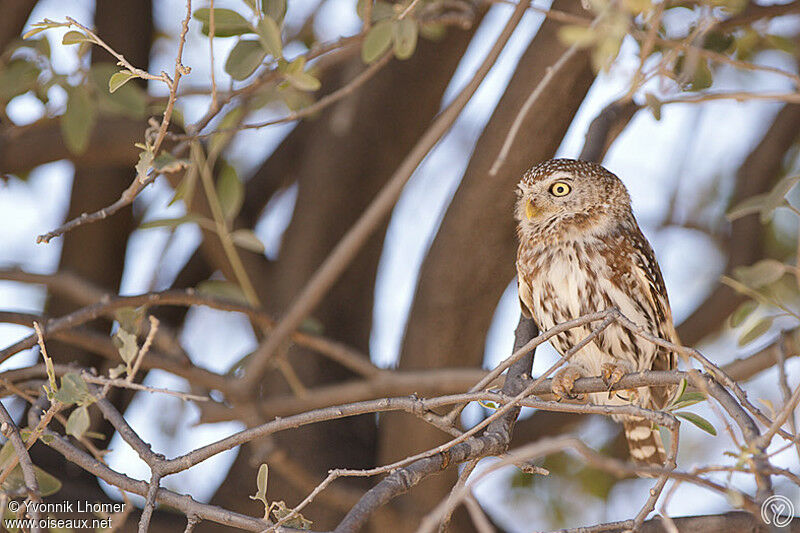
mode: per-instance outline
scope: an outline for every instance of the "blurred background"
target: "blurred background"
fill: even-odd
[[[797,252],[798,216],[787,208],[761,219],[752,213],[731,222],[725,212],[799,171],[800,114],[796,81],[800,2],[591,2],[591,11],[576,0],[534,1],[491,71],[456,122],[412,174],[392,212],[302,327],[359,349],[381,368],[492,367],[510,354],[519,313],[514,276],[513,188],[525,169],[549,157],[580,157],[591,122],[618,101],[611,131],[594,155],[629,187],[636,216],[659,259],[682,340],[720,365],[771,349],[798,321],[787,313],[763,326],[773,307],[768,301],[734,329],[727,319],[746,298],[720,282],[720,277],[767,258],[791,264]],[[110,96],[104,91],[115,60],[101,48],[61,44],[67,28],[48,29],[21,43],[19,36],[45,18],[63,22],[68,16],[89,27],[134,65],[153,73],[172,72],[186,4],[182,1],[0,0],[0,101],[3,106],[0,137],[0,262],[6,273],[71,273],[109,294],[131,295],[177,287],[198,287],[247,299],[214,232],[185,215],[210,216],[200,188],[174,202],[181,176],[160,176],[117,214],[39,245],[35,238],[74,217],[110,205],[131,182],[149,116],[159,119],[168,93],[163,83],[134,80]],[[228,178],[241,185],[241,205],[228,220],[232,229],[251,229],[258,243],[238,248],[259,305],[280,318],[318,266],[378,193],[433,119],[469,81],[514,9],[512,3],[424,1],[414,8],[421,34],[410,59],[393,59],[349,95],[304,120],[236,131],[214,169],[218,182]],[[228,452],[163,481],[163,486],[247,514],[260,515],[260,504],[250,500],[259,463],[270,463],[270,497],[294,506],[332,467],[363,468],[389,462],[445,442],[443,433],[406,414],[361,417],[311,426]],[[475,494],[497,527],[516,532],[571,527],[632,517],[644,502],[651,480],[615,478],[561,453],[543,461],[552,475],[535,478],[508,467],[479,484]],[[207,423],[197,405],[162,395],[120,394],[113,401],[155,451],[174,457],[260,421],[249,415]],[[322,83],[318,92],[266,83],[258,91],[232,95],[203,131],[280,119],[345,85],[365,69],[358,44],[310,62],[309,74]],[[194,307],[157,309],[156,315],[174,334],[194,365],[226,376],[259,342],[249,321],[241,314]],[[183,61],[192,71],[182,78],[171,132],[179,134],[208,114],[212,75],[221,96],[247,86],[275,68],[268,60],[233,80],[227,58],[241,37],[215,37],[213,63],[198,16],[190,21]],[[354,0],[289,0],[282,27],[284,57],[297,57],[318,45],[361,33],[363,23]],[[624,458],[626,450],[618,427],[606,418],[525,411],[515,434],[514,445],[570,431],[606,453]],[[295,345],[282,358],[303,389],[293,388],[285,366],[271,368],[260,390],[263,399],[356,379],[348,370]],[[0,309],[59,317],[88,303],[46,284],[0,280]],[[409,531],[451,488],[456,472],[428,479],[374,522],[375,530]],[[62,493],[100,499],[119,499],[119,492],[44,449],[35,449],[35,463],[61,477]],[[721,462],[734,445],[718,424],[716,438],[684,423],[679,458],[680,467]],[[506,162],[495,176],[488,173],[520,108],[550,66],[575,43],[580,46],[523,120]],[[724,497],[684,483],[671,497],[666,510],[673,516],[722,512],[732,507]],[[622,10],[626,21],[610,52],[599,52],[611,32],[600,23],[592,36],[570,34],[562,28],[596,17],[604,9]],[[101,442],[109,466],[138,479],[147,479],[148,468],[117,435]],[[783,404],[777,367],[747,377],[748,397],[767,406]],[[56,361],[74,361],[103,370],[117,364],[68,343],[47,344]],[[333,498],[319,500],[304,514],[322,528],[334,525],[345,507]],[[658,35],[664,42],[683,42],[721,56],[693,55],[689,49],[658,43],[640,57],[653,11],[659,11]],[[155,368],[144,375],[146,385],[191,391],[192,382]],[[0,324],[0,346],[8,346],[31,333],[30,325]],[[31,365],[40,356],[35,348],[17,354],[0,365],[3,370]],[[549,344],[536,351],[534,376],[557,361]],[[798,470],[798,453],[791,447],[774,456],[775,466]],[[797,285],[779,280],[769,286],[787,302],[796,304]],[[213,5],[253,17],[246,1],[216,0]],[[371,485],[367,479],[341,481],[343,499]],[[490,412],[474,403],[462,415],[467,428]],[[720,474],[719,479],[752,493],[750,478]],[[174,530],[175,522],[159,513],[151,529]],[[790,386],[797,384],[798,360],[785,364]],[[777,481],[776,490],[798,502],[798,491]],[[452,531],[470,531],[469,520],[456,515]],[[11,413],[22,417],[24,402],[6,398]],[[89,104],[80,109],[76,89],[88,86]],[[112,435],[108,427],[93,414],[93,430]],[[93,329],[110,335],[113,324],[96,320]],[[716,424],[714,414],[703,404],[692,408]],[[63,119],[71,106],[83,128]],[[209,7],[209,0],[194,0],[192,10]],[[756,324],[760,334],[739,341]],[[179,141],[166,138],[167,151]]]

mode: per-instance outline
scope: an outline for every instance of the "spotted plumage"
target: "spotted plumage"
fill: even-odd
[[[586,314],[616,307],[624,316],[661,338],[677,342],[665,285],[651,246],[641,232],[633,215],[627,190],[616,176],[598,164],[557,158],[540,164],[527,171],[519,184],[516,214],[519,243],[517,263],[519,293],[523,314],[532,317],[542,331]],[[653,369],[662,370],[676,368],[676,354],[635,335],[619,324],[612,325],[571,357],[569,366],[559,371],[554,378],[554,392],[559,395],[569,395],[573,380],[581,376],[614,376],[617,381],[623,373]],[[632,458],[637,461],[662,464],[666,459],[659,432],[647,420],[622,418]],[[594,393],[590,399],[595,403],[620,405],[632,402],[643,407],[658,409],[664,406],[671,390],[642,388],[625,394]],[[592,325],[585,325],[557,335],[550,342],[562,355],[592,332]]]

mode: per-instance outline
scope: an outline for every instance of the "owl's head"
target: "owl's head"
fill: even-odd
[[[515,214],[518,221],[520,234],[529,236],[551,232],[564,238],[575,231],[582,234],[609,231],[620,223],[631,219],[630,198],[624,185],[619,178],[598,164],[570,159],[552,159],[539,164],[527,171],[518,185]]]

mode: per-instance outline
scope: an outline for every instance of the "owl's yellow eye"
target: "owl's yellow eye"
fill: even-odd
[[[556,182],[549,189],[550,193],[557,197],[561,197],[565,196],[571,192],[571,188],[569,184],[565,182]]]

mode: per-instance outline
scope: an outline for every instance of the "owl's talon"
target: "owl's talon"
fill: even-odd
[[[601,377],[604,383],[607,387],[608,394],[608,398],[611,399],[613,395],[612,389],[622,378],[626,373],[627,369],[623,366],[615,363],[607,363],[609,362],[601,364]]]
[[[583,369],[576,365],[569,365],[556,372],[553,378],[551,388],[552,393],[556,396],[557,401],[569,400],[573,401],[583,399],[584,395],[577,395],[572,393],[575,381],[580,378],[586,375]]]

